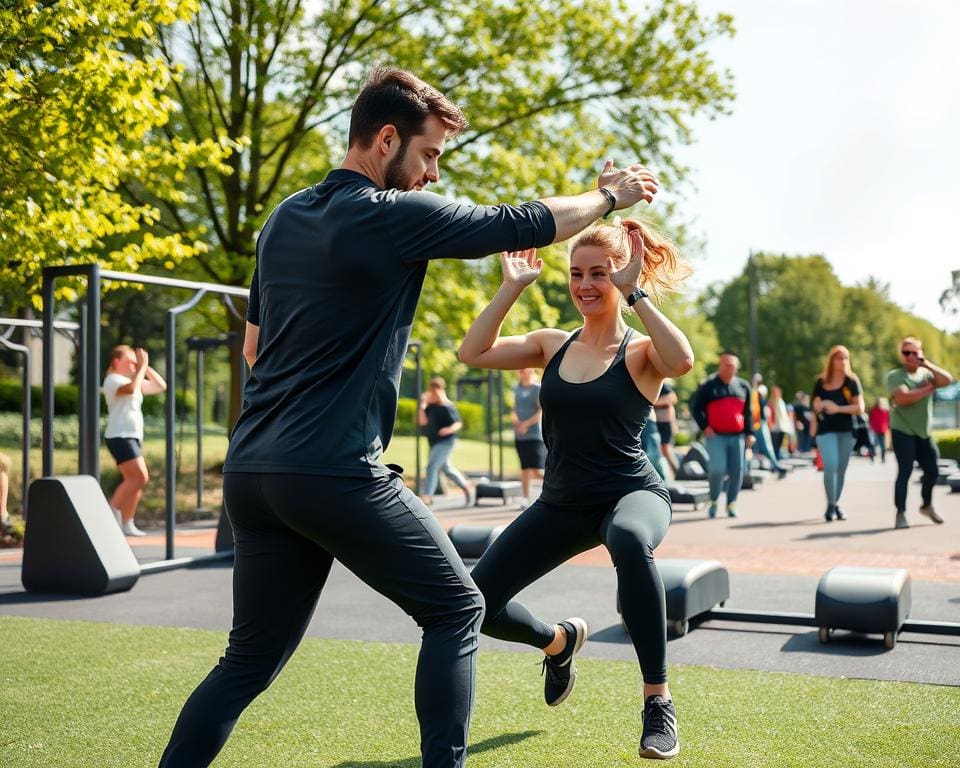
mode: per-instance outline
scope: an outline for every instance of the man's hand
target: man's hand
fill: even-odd
[[[149,356],[145,348],[137,347],[134,351],[136,359],[137,367],[145,369],[149,366]]]
[[[708,426],[702,431],[706,437],[712,437],[717,435],[716,431],[712,427]]]
[[[649,170],[639,164],[633,164],[623,169],[614,168],[613,159],[608,159],[598,179],[598,188],[605,187],[616,196],[617,202],[613,209],[620,210],[630,207],[643,200],[650,204],[659,188],[659,181]]]

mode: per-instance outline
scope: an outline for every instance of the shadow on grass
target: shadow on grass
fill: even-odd
[[[488,751],[498,749],[518,743],[543,733],[539,730],[528,730],[523,732],[511,733],[489,738],[468,747],[468,756],[474,755]],[[420,756],[410,758],[369,761],[358,761],[348,760],[338,763],[330,768],[419,768],[422,764]]]

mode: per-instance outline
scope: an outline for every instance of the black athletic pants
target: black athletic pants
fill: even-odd
[[[939,452],[932,438],[923,438],[892,429],[892,445],[898,464],[898,473],[895,485],[895,505],[898,512],[905,512],[909,480],[912,474],[916,461],[923,471],[921,483],[921,495],[923,505],[930,505],[932,501],[932,492],[939,474]]]
[[[606,546],[616,568],[622,615],[636,650],[645,682],[651,684],[666,683],[666,614],[664,588],[654,561],[654,550],[666,534],[672,515],[670,504],[661,496],[650,491],[635,491],[615,501],[583,507],[571,507],[549,504],[539,499],[510,524],[484,554],[473,570],[472,575],[486,602],[487,612],[481,631],[489,636],[542,648],[554,641],[554,627],[536,618],[522,604],[510,600],[521,590],[575,555],[602,544]]]
[[[461,768],[465,761],[469,719],[473,701],[476,652],[483,612],[482,597],[447,537],[429,510],[394,475],[389,478],[341,478],[300,475],[227,473],[224,480],[224,502],[233,527],[235,542],[233,626],[224,656],[185,703],[160,764],[164,768],[196,768],[209,765],[221,749],[244,708],[273,681],[301,641],[335,558],[410,615],[424,631],[415,682],[415,709],[419,720],[424,768]],[[318,692],[337,707],[338,690]]]

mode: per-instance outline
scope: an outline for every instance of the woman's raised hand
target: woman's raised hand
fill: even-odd
[[[643,240],[639,230],[634,229],[626,233],[629,239],[631,256],[630,260],[622,269],[610,273],[610,281],[622,292],[626,293],[639,286],[639,281],[644,261],[644,251]]]
[[[500,259],[504,284],[512,284],[522,289],[534,282],[540,274],[543,264],[542,259],[536,257],[536,248],[526,249],[527,250],[509,252],[505,251],[501,253]]]

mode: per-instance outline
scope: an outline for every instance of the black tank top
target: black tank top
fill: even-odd
[[[634,330],[628,329],[608,370],[596,378],[582,383],[570,383],[561,378],[559,369],[567,348],[579,336],[580,330],[573,333],[546,366],[541,382],[542,432],[548,451],[541,499],[556,504],[600,503],[639,490],[651,490],[669,501],[669,494],[641,446],[641,433],[651,410],[651,403],[637,388],[626,366],[625,351]]]

